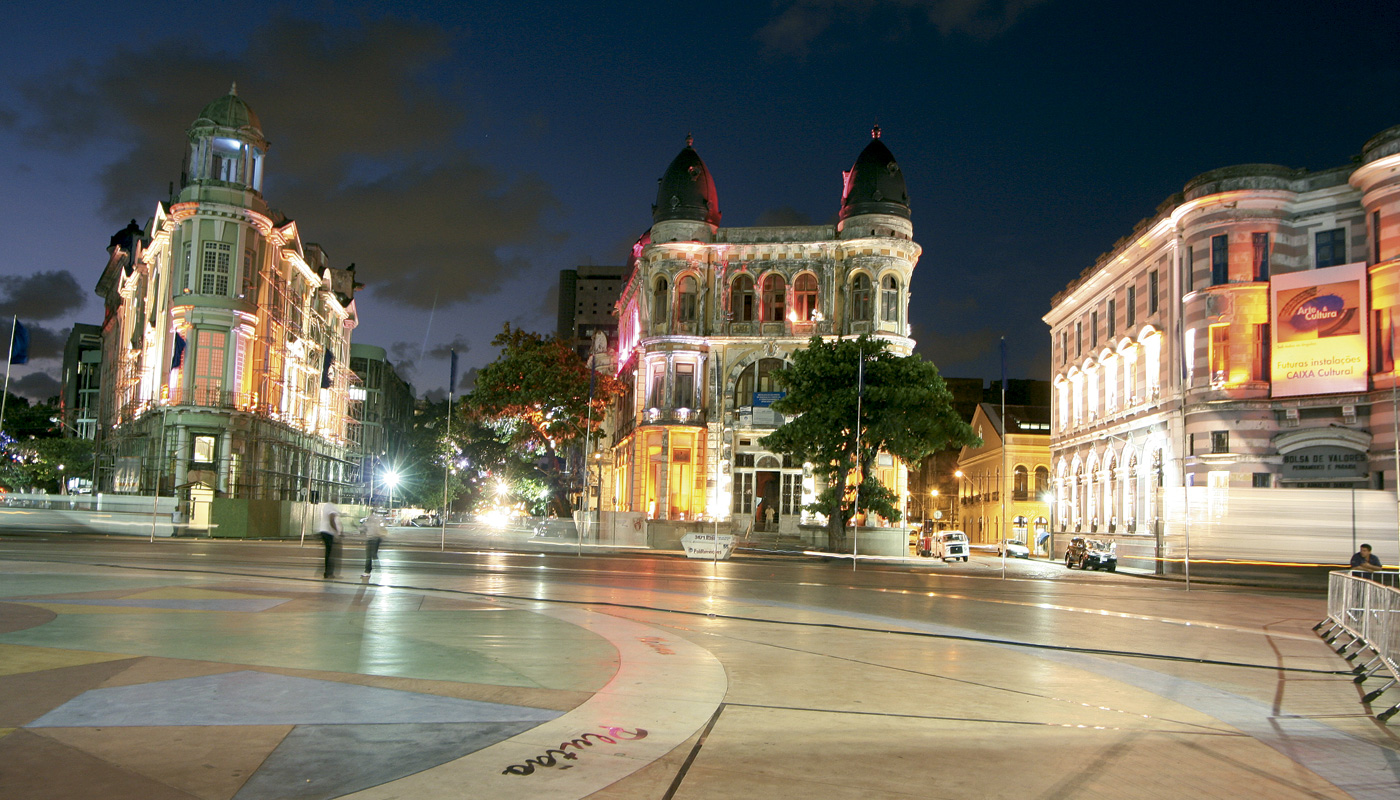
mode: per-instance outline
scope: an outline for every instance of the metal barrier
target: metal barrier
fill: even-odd
[[[1384,671],[1388,674],[1386,683],[1363,696],[1362,702],[1370,704],[1391,689],[1400,686],[1400,574],[1392,572],[1368,572],[1343,570],[1329,574],[1328,618],[1313,628],[1322,638],[1349,662],[1353,663],[1354,683],[1359,685]],[[1400,710],[1400,701],[1375,716],[1385,723]]]

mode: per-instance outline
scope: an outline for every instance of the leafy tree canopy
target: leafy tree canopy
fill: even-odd
[[[491,344],[502,349],[496,361],[480,370],[466,404],[484,420],[510,424],[496,431],[508,433],[506,441],[523,457],[533,458],[549,484],[552,507],[561,517],[570,514],[559,451],[582,440],[588,430],[596,430],[602,423],[609,400],[620,391],[621,385],[609,375],[597,373],[590,382],[590,368],[567,341],[513,328],[508,323]]]
[[[897,496],[875,478],[872,467],[879,451],[889,452],[909,465],[942,447],[978,445],[981,441],[953,409],[953,399],[936,367],[917,356],[899,356],[891,352],[885,340],[864,335],[856,339],[842,338],[826,341],[814,336],[806,348],[793,354],[791,365],[775,377],[787,394],[772,407],[789,418],[783,426],[762,440],[767,448],[812,463],[815,471],[826,479],[827,488],[810,508],[828,515],[831,546],[839,549],[844,543],[846,522],[861,512],[874,512],[894,521],[900,519]],[[850,477],[853,473],[859,476],[859,509]],[[858,399],[861,357],[864,361],[863,390]],[[859,450],[856,443],[858,401],[859,405]]]

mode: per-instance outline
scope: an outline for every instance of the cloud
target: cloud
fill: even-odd
[[[28,276],[0,276],[0,317],[16,315],[26,324],[29,320],[50,320],[68,316],[83,309],[86,302],[86,293],[81,288],[72,273],[65,270],[38,272]]]
[[[1025,11],[1046,0],[781,0],[776,4],[781,10],[774,19],[757,32],[756,38],[772,51],[804,57],[816,41],[833,28],[847,30],[877,19],[886,36],[901,35],[921,23],[926,23],[945,36],[959,34],[980,40],[990,39],[1010,28]]]
[[[12,379],[10,383],[10,393],[24,397],[34,402],[41,403],[58,396],[61,392],[61,382],[45,372],[32,372],[20,378]]]
[[[917,350],[927,360],[935,364],[944,375],[950,374],[949,368],[956,370],[972,366],[977,360],[996,352],[1002,333],[991,328],[983,328],[975,330],[962,331],[952,334],[944,334],[929,330],[919,332]]]
[[[449,343],[439,344],[434,346],[427,351],[426,355],[431,358],[450,359],[450,351],[455,350],[459,358],[459,363],[462,356],[469,352],[471,348],[468,342],[459,336]]]
[[[421,343],[407,342],[396,342],[389,349],[390,360],[394,367],[396,374],[405,381],[411,381],[411,376],[415,373],[419,354],[422,349]]]
[[[70,328],[54,329],[29,321],[24,314],[20,314],[19,322],[24,326],[29,336],[28,358],[30,362],[62,358]],[[0,322],[0,360],[2,360],[11,333],[9,324]]]
[[[457,43],[442,29],[386,18],[342,27],[282,16],[250,34],[247,50],[229,54],[197,42],[166,40],[138,49],[115,48],[98,61],[75,61],[22,87],[25,114],[0,108],[0,125],[18,126],[31,146],[62,150],[118,140],[130,150],[114,159],[101,175],[105,210],[114,224],[150,211],[180,177],[186,129],[205,105],[228,91],[231,80],[259,117],[271,146],[266,162],[264,191],[269,204],[297,221],[306,241],[320,243],[338,266],[356,262],[369,292],[392,302],[421,309],[488,296],[520,268],[497,251],[556,238],[544,218],[560,204],[538,177],[498,170],[453,143],[470,122],[469,101],[436,74]]]

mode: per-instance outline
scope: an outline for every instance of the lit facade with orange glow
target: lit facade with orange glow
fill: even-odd
[[[1054,379],[1052,449],[1055,531],[1162,537],[1165,490],[1174,487],[1395,489],[1393,420],[1390,391],[1395,379],[1392,320],[1400,307],[1400,130],[1397,126],[1367,141],[1359,164],[1312,172],[1271,165],[1245,165],[1214,170],[1196,177],[1055,298],[1044,320],[1051,329]]]
[[[689,143],[662,177],[651,229],[634,245],[627,283],[617,304],[616,370],[627,389],[613,413],[611,464],[602,499],[603,509],[644,513],[650,519],[681,522],[718,520],[732,523],[733,529],[790,534],[809,519],[802,507],[820,491],[810,469],[763,448],[759,441],[783,422],[769,406],[780,394],[771,376],[814,335],[829,337],[870,333],[887,339],[896,353],[909,354],[908,285],[922,248],[913,241],[903,176],[877,131],[845,178],[840,222],[836,225],[722,228],[713,179]],[[878,476],[902,498],[907,493],[904,465],[882,454]]]
[[[345,458],[353,435],[348,406],[350,337],[356,324],[353,271],[331,268],[323,250],[302,240],[297,224],[270,211],[260,192],[267,144],[254,113],[233,91],[206,107],[188,131],[188,152],[182,184],[172,201],[161,203],[144,229],[133,223],[114,237],[97,291],[106,305],[103,335],[102,471],[99,480],[102,491],[176,494],[192,527],[203,527],[214,498],[307,501],[312,493],[336,502],[349,501],[358,491],[358,469]]]

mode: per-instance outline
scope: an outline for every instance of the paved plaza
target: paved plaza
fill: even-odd
[[[998,580],[760,561],[701,566],[678,559],[480,554],[446,562],[407,550],[385,555],[386,567],[370,581],[314,579],[315,551],[279,544],[158,544],[159,560],[128,543],[102,551],[0,542],[0,797],[8,798],[566,798],[1146,797],[1375,798],[1400,796],[1400,742],[1365,712],[1341,661],[1308,629],[1325,614],[1321,595],[1204,588],[1188,595],[1181,586],[1106,574],[1103,581]]]

